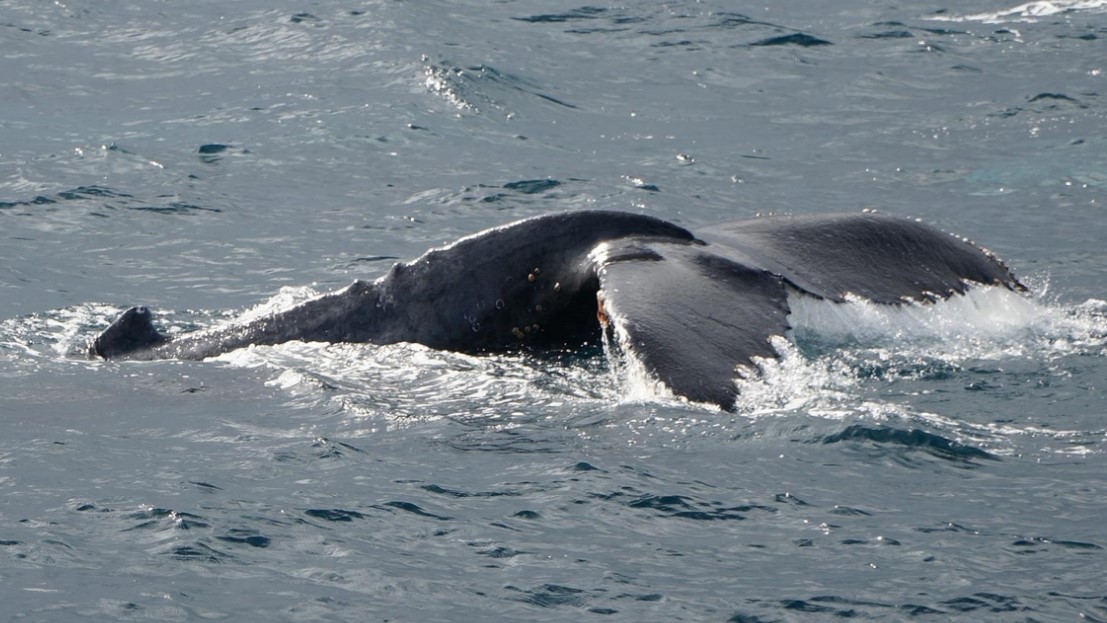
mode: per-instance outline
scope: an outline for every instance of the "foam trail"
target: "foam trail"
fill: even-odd
[[[1010,359],[1056,361],[1071,355],[1101,356],[1107,352],[1107,302],[1093,299],[1079,305],[1051,304],[999,287],[971,289],[967,294],[932,304],[890,306],[855,300],[839,305],[795,293],[789,297],[796,342],[780,338],[773,343],[780,357],[759,360],[760,373],[736,379],[740,392],[736,406],[739,415],[757,417],[799,412],[838,420],[855,416],[880,419],[905,417],[897,406],[863,398],[875,367],[883,371],[877,377],[891,379],[897,374],[941,368],[960,369],[966,361]],[[545,403],[574,398],[627,404],[648,403],[689,406],[647,371],[621,343],[627,339],[614,322],[615,334],[604,345],[607,363],[597,366],[574,365],[563,369],[545,362],[538,368],[523,356],[472,357],[411,346],[331,345],[298,343],[243,349],[218,358],[236,367],[267,367],[278,371],[273,385],[291,393],[333,397],[342,396],[370,404],[385,403],[401,413],[426,413],[426,404],[438,404],[437,412],[450,412],[451,405],[469,400],[497,404],[514,401]],[[117,309],[88,307],[36,320],[47,327],[23,327],[25,331],[58,334],[64,344]],[[269,314],[317,295],[312,288],[285,288],[270,300],[245,312],[246,318]],[[178,314],[170,314],[164,321],[181,320]]]
[[[1014,7],[994,12],[981,13],[964,16],[939,15],[930,18],[937,21],[997,23],[1014,22],[1031,22],[1036,21],[1040,18],[1080,11],[1098,12],[1107,10],[1107,0],[1039,0],[1018,5]]]

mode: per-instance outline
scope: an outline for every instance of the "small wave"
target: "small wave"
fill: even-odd
[[[63,190],[50,194],[39,194],[26,199],[0,200],[0,210],[12,210],[22,214],[35,214],[43,212],[56,212],[73,205],[87,206],[91,214],[103,217],[116,210],[134,210],[166,214],[187,214],[200,211],[205,212],[222,212],[219,208],[203,206],[183,200],[179,195],[161,195],[151,199],[146,199],[101,185],[96,184]]]
[[[525,194],[531,194],[542,193],[562,185],[560,181],[549,178],[541,179],[521,180],[504,184],[503,188]]]
[[[750,511],[777,512],[774,508],[758,505],[739,505],[735,506],[716,501],[704,502],[682,495],[663,495],[643,494],[626,503],[629,509],[654,511],[660,515],[673,518],[700,521],[742,521]]]
[[[1037,0],[998,11],[973,14],[963,16],[949,15],[937,15],[930,18],[937,21],[997,23],[1014,22],[1032,22],[1037,21],[1041,18],[1078,12],[1098,12],[1107,11],[1107,0]]]
[[[356,519],[363,519],[367,516],[361,512],[341,509],[309,509],[303,512],[306,515],[313,518],[320,519],[330,522],[350,522]]]
[[[806,47],[828,46],[833,44],[829,41],[822,39],[800,32],[790,34],[777,36],[768,38],[751,43],[749,47],[793,46]]]
[[[531,25],[557,28],[570,35],[610,38],[614,36],[631,40],[651,40],[650,47],[654,50],[693,50],[710,49],[718,36],[726,37],[719,44],[727,47],[824,46],[832,43],[793,28],[769,22],[744,14],[728,11],[708,11],[683,13],[668,6],[660,5],[653,7],[644,6],[603,8],[588,6],[557,13],[543,13],[511,18]],[[735,37],[748,40],[744,43],[735,43]]]
[[[7,209],[21,207],[42,206],[56,204],[63,201],[74,201],[90,199],[107,202],[113,199],[132,199],[133,195],[114,190],[105,186],[96,185],[78,187],[68,190],[60,191],[52,195],[38,195],[30,199],[0,202],[0,209]]]
[[[874,427],[863,425],[852,425],[841,431],[824,437],[821,443],[830,444],[851,441],[859,441],[890,445],[922,450],[939,458],[964,462],[980,459],[997,459],[992,454],[972,446],[948,439],[940,435],[919,429],[907,430],[889,427]]]
[[[911,616],[930,615],[941,615],[946,621],[955,613],[1018,613],[1032,612],[1037,609],[1014,597],[990,593],[979,592],[968,596],[945,600],[929,606],[917,603],[899,603],[832,595],[817,595],[806,599],[790,598],[776,602],[777,607],[786,611],[819,615],[825,619],[841,619],[864,618],[881,620],[888,619],[902,619],[904,614]],[[757,622],[763,620],[755,616],[740,613],[728,620],[737,623]]]
[[[460,85],[464,74],[459,68],[428,64],[424,70],[426,90],[439,96],[460,110],[465,111],[477,111],[476,106],[467,100]]]
[[[516,20],[531,23],[561,23],[574,21],[589,20],[595,19],[608,14],[610,10],[605,8],[587,6],[561,13],[540,14],[529,16],[511,18]]]
[[[520,76],[505,73],[491,66],[484,64],[463,68],[446,62],[432,63],[428,57],[423,56],[425,83],[427,90],[441,97],[461,111],[479,113],[491,110],[501,111],[508,118],[515,118],[519,109],[533,108],[533,106],[518,106],[514,102],[520,95],[535,98],[539,104],[549,104],[562,109],[576,109],[575,105],[553,96],[531,81]]]
[[[585,590],[566,586],[551,584],[545,584],[531,589],[523,589],[508,584],[504,590],[521,594],[516,599],[524,603],[543,608],[567,607],[582,608],[587,605],[589,597],[595,597]]]

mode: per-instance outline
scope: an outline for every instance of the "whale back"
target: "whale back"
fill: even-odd
[[[601,243],[629,239],[693,242],[695,236],[681,227],[653,217],[625,212],[581,211],[540,216],[493,228],[429,251],[410,262],[399,263],[377,283],[383,311],[391,320],[374,342],[417,342],[431,347],[466,352],[493,352],[525,347],[575,346],[599,335],[595,296],[598,286],[593,250]]]
[[[475,353],[577,345],[600,334],[596,314],[597,276],[590,252],[602,241],[636,238],[681,241],[695,240],[689,231],[657,218],[625,212],[581,211],[538,216],[486,230],[427,252],[412,261],[396,264],[385,276],[373,283],[355,281],[350,287],[312,299],[294,307],[240,324],[233,324],[170,338],[155,330],[149,310],[141,307],[131,308],[91,342],[90,355],[107,358],[154,359],[202,359],[254,344],[275,344],[292,340],[378,343],[414,342],[435,348]]]

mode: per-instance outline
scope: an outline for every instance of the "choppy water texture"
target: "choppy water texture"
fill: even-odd
[[[551,620],[824,621],[829,619],[1107,621],[1107,431],[1103,405],[1107,390],[1107,218],[1107,6],[1101,1],[910,3],[557,2],[121,2],[13,0],[0,8],[0,618],[7,620],[255,620],[444,621]],[[382,272],[394,261],[474,230],[539,213],[592,207],[644,212],[696,229],[761,212],[810,213],[870,209],[917,217],[988,244],[1032,286],[1033,299],[989,289],[943,305],[901,309],[795,302],[796,341],[756,379],[744,379],[737,412],[724,414],[681,403],[598,351],[547,361],[515,356],[478,358],[409,346],[291,344],[245,350],[209,362],[104,363],[67,356],[126,306],[140,302],[161,311],[160,322],[178,332],[258,313]]]

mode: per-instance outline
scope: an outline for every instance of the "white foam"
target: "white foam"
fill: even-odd
[[[776,337],[772,344],[780,357],[755,360],[761,373],[734,380],[738,386],[737,411],[751,417],[800,411],[823,417],[841,419],[858,414],[879,418],[906,415],[895,405],[871,403],[858,399],[859,386],[867,376],[859,370],[874,366],[899,375],[918,370],[921,375],[937,366],[958,369],[970,361],[1016,359],[1052,360],[1076,353],[1107,355],[1107,302],[1093,299],[1077,306],[1045,303],[1035,297],[1000,287],[976,287],[963,294],[935,303],[881,305],[857,298],[838,304],[795,293],[789,296],[793,334],[799,343]],[[628,340],[615,322],[615,344],[605,346],[616,382],[624,402],[684,402],[646,370],[629,349],[618,347]],[[619,314],[609,306],[608,314]]]
[[[918,303],[899,305],[880,305],[856,297],[843,304],[835,304],[803,295],[790,295],[789,304],[792,311],[789,319],[796,333],[812,333],[824,338],[845,339],[863,342],[898,340],[984,340],[1007,335],[1041,323],[1049,314],[1049,310],[1030,297],[1001,287],[975,287],[967,292],[936,303]]]
[[[966,294],[933,304],[879,305],[857,298],[841,305],[796,294],[789,296],[796,343],[782,338],[773,340],[780,357],[757,360],[760,373],[737,381],[739,415],[754,418],[800,412],[830,419],[918,417],[894,404],[868,398],[873,378],[892,380],[931,373],[940,368],[959,369],[981,359],[1055,362],[1071,354],[1107,355],[1107,302],[1095,298],[1078,305],[1046,303],[1036,298],[998,287],[972,289]],[[272,368],[276,373],[271,385],[291,394],[339,401],[344,412],[395,413],[400,417],[473,413],[473,404],[486,405],[490,414],[509,404],[543,405],[573,400],[689,406],[658,380],[623,346],[628,338],[615,321],[613,343],[605,343],[606,364],[563,365],[516,356],[475,357],[412,345],[308,344],[296,342],[270,347],[249,347],[219,357],[234,366]],[[267,314],[316,295],[308,288],[288,288],[249,314]],[[616,320],[620,311],[608,302],[607,311]]]
[[[277,294],[266,301],[246,310],[233,318],[233,323],[237,324],[246,323],[253,320],[275,314],[293,307],[311,299],[318,297],[322,294],[310,286],[301,286],[293,287],[285,286],[280,289]]]
[[[1098,12],[1107,10],[1107,0],[1038,0],[998,11],[973,14],[964,16],[948,15],[934,16],[930,18],[937,21],[995,23],[1018,22],[1034,22],[1041,18],[1080,11]]]
[[[751,418],[801,411],[833,419],[843,419],[856,411],[851,405],[851,389],[857,382],[857,378],[841,360],[835,359],[812,360],[804,356],[793,342],[776,336],[773,340],[773,346],[780,356],[776,359],[766,358],[755,359],[762,374],[736,380],[739,392],[735,406],[737,411]]]
[[[615,322],[612,326],[613,337],[605,331],[603,342],[604,353],[609,364],[610,374],[619,390],[619,401],[623,403],[675,402],[679,400],[669,388],[648,371],[639,358],[635,356],[632,350],[625,347],[629,342],[630,338],[623,329],[621,322]],[[615,313],[609,303],[607,313]]]
[[[1023,340],[1011,339],[1052,317],[1052,311],[1030,297],[1002,288],[972,288],[967,294],[932,304],[880,305],[858,298],[839,304],[796,293],[789,295],[790,320],[796,336],[838,346],[880,345],[877,356],[908,361],[925,357],[950,360],[1021,355]],[[782,338],[774,338],[773,345],[780,357],[755,360],[762,372],[736,381],[739,387],[738,410],[752,416],[802,409],[833,417],[850,395],[850,390],[859,380],[846,359],[834,355],[810,358],[794,343]],[[613,324],[615,343],[605,342],[605,349],[624,402],[672,402],[680,400],[633,355],[633,350],[622,347],[629,340],[618,321]],[[619,311],[608,301],[607,313],[617,319]]]
[[[516,355],[480,356],[437,350],[417,344],[403,343],[384,345],[340,343],[307,343],[294,341],[271,346],[252,346],[219,356],[215,359],[235,366],[272,370],[273,376],[267,384],[297,399],[330,403],[339,411],[353,417],[401,421],[452,417],[497,419],[504,417],[505,407],[530,406],[524,416],[541,412],[546,406],[563,405],[568,397],[585,401],[599,398],[605,402],[612,401],[614,390],[609,387],[596,391],[597,380],[602,378],[606,386],[608,378],[586,365],[559,366],[555,363]]]

